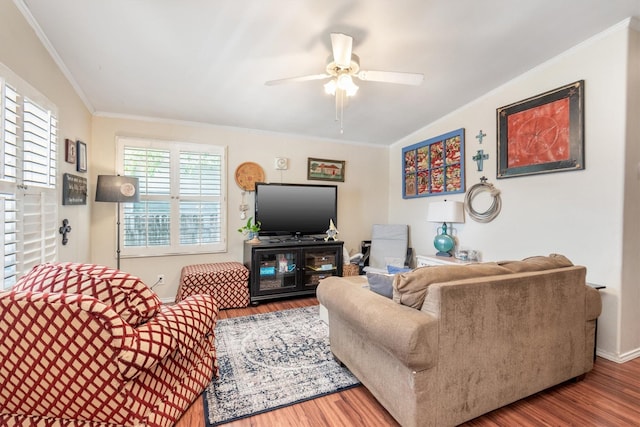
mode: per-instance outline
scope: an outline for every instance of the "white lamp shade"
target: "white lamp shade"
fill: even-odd
[[[427,221],[431,222],[446,223],[465,223],[464,212],[464,206],[463,202],[451,201],[445,201],[439,202],[433,202],[428,205],[428,210]]]

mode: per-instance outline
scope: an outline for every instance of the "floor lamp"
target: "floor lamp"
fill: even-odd
[[[138,190],[139,182],[138,178],[116,175],[98,175],[95,200],[97,202],[108,202],[117,203],[117,269],[120,270],[120,203],[132,203],[139,202],[139,194]]]

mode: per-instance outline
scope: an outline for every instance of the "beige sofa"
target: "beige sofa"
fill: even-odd
[[[593,368],[595,322],[601,311],[600,294],[585,283],[586,267],[572,265],[564,256],[552,255],[518,261],[452,266],[425,267],[396,276],[393,286],[393,300],[368,290],[366,276],[332,277],[322,280],[317,290],[318,301],[328,310],[331,349],[336,358],[346,365],[400,424],[406,427],[456,425],[567,380],[579,377]]]

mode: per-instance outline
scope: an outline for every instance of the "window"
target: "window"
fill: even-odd
[[[123,256],[145,256],[215,252],[226,252],[226,219],[225,168],[226,160],[224,147],[201,144],[193,144],[121,137],[118,141],[118,158],[121,163],[118,168],[123,175],[137,177],[139,181],[140,203],[122,203],[123,227]]]
[[[0,290],[12,287],[18,278],[37,264],[55,261],[57,257],[57,207],[56,174],[57,126],[55,109],[34,90],[4,67],[0,65],[0,211],[4,221],[4,231],[0,245],[0,256],[3,278]]]

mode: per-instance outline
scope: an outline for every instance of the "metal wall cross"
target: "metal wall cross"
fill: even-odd
[[[478,135],[475,136],[476,139],[478,139],[480,144],[482,144],[483,140],[483,138],[487,136],[485,132],[484,134],[482,130],[480,130],[478,134]]]
[[[62,227],[59,228],[59,233],[62,234],[63,239],[62,240],[62,244],[65,245],[68,243],[68,239],[67,234],[71,232],[72,228],[69,224],[69,220],[65,218],[62,222]]]
[[[488,154],[484,154],[483,150],[478,150],[476,155],[472,157],[473,160],[477,162],[477,170],[479,171],[483,171],[483,161],[488,159],[489,155]]]

